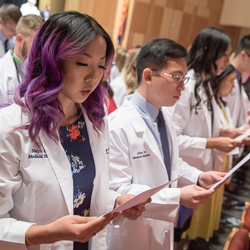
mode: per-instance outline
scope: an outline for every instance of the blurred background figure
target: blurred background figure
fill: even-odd
[[[23,66],[24,61],[28,52],[29,52],[33,39],[37,31],[43,23],[45,19],[40,16],[34,15],[27,15],[21,17],[17,25],[16,30],[16,34],[17,32],[16,38],[15,45],[13,50],[9,50],[0,60],[0,104],[7,103],[13,103],[14,92],[16,87],[20,83],[23,78],[25,74]]]
[[[115,78],[110,84],[110,85],[114,92],[114,94],[113,98],[117,107],[121,106],[125,96],[130,95],[128,94],[133,94],[138,85],[137,81],[136,68],[136,59],[140,51],[140,48],[138,48],[133,51],[129,56],[126,61],[125,65],[122,70],[118,77]]]
[[[48,19],[51,15],[51,5],[47,4],[45,7],[45,9],[41,11],[41,16],[45,18],[46,19]]]
[[[230,110],[232,116],[233,122],[234,127],[239,127],[246,126],[248,123],[247,114],[247,110],[249,105],[249,101],[243,85],[246,82],[250,75],[250,35],[247,36],[243,37],[237,46],[234,57],[231,61],[231,65],[232,64],[236,70],[237,77],[234,83],[235,87],[228,97],[225,99]]]
[[[40,12],[36,6],[35,6],[37,1],[35,0],[28,0],[27,3],[21,5],[20,11],[21,11],[23,16],[30,14],[34,14],[40,16]]]
[[[110,74],[112,70],[112,66],[110,67],[104,71],[104,75],[102,81],[102,83],[104,87],[106,90],[106,97],[104,101],[107,109],[108,114],[112,113],[113,111],[117,109],[117,107],[113,99],[114,93],[110,85],[109,84],[109,80]]]
[[[22,15],[20,11],[19,7],[13,4],[5,4],[1,6],[0,11],[0,57],[3,57],[6,52],[11,49],[13,49],[15,43],[16,27],[18,21]]]
[[[127,57],[128,59],[128,54],[126,50],[127,49],[121,48],[123,47],[118,47],[115,52],[114,60],[114,64],[111,70],[110,77],[110,82],[114,80],[120,73],[125,64]]]

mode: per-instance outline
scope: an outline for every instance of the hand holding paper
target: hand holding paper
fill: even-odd
[[[148,200],[131,208],[129,208],[125,210],[122,211],[122,215],[126,218],[130,219],[131,220],[135,220],[142,215],[142,213],[146,210],[144,205],[151,202],[151,198],[148,199]],[[135,195],[129,194],[125,194],[118,196],[115,203],[115,208],[134,197],[135,197]]]
[[[110,213],[121,212],[127,209],[137,206],[137,205],[145,203],[149,198],[167,186],[176,181],[185,175],[186,173],[169,182],[163,184],[154,188],[150,189],[139,194],[128,200],[122,204],[103,216],[104,216]]]
[[[239,163],[234,166],[236,167],[234,167],[226,174],[222,180],[213,185],[210,189],[210,190],[215,188],[223,182],[230,176],[245,163],[250,159],[250,152],[246,157],[242,159]]]

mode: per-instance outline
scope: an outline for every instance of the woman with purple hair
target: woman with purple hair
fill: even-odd
[[[51,249],[55,250],[64,249],[96,249],[100,250],[105,248],[106,229],[102,230],[118,213],[98,218],[92,216],[100,216],[129,199],[131,195],[123,195],[109,191],[108,176],[109,143],[108,130],[105,119],[104,102],[105,89],[100,85],[105,70],[112,62],[114,51],[113,45],[109,36],[101,26],[91,17],[77,12],[66,12],[55,14],[45,22],[36,35],[26,61],[26,76],[18,87],[15,93],[15,103],[0,110],[0,249]],[[145,210],[144,203],[134,208],[129,209],[122,213],[126,218],[135,219]]]

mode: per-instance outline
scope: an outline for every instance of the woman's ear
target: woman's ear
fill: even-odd
[[[150,85],[152,80],[152,70],[148,68],[145,68],[143,71],[142,77],[144,82],[146,82],[146,84]]]

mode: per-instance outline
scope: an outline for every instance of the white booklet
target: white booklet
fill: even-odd
[[[250,153],[245,157],[237,164],[226,174],[222,180],[214,184],[210,189],[214,189],[215,188],[224,181],[230,176],[245,163],[250,159]]]
[[[104,216],[110,213],[120,212],[127,209],[138,205],[144,202],[152,196],[167,186],[174,182],[183,177],[186,173],[173,180],[158,186],[151,189],[145,191],[135,196],[129,200],[125,202],[111,211],[103,215]]]

